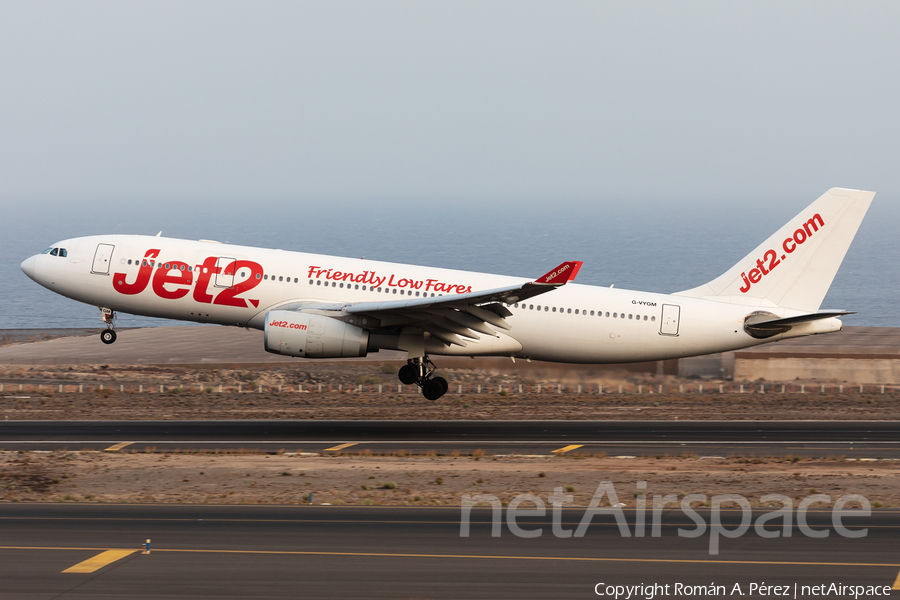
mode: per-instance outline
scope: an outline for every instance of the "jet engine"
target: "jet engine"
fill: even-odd
[[[369,333],[358,327],[333,318],[301,312],[274,310],[267,313],[266,318],[264,342],[266,351],[271,353],[290,356],[310,358],[366,357]]]

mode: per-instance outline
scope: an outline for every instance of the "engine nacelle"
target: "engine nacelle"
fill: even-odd
[[[300,312],[275,310],[267,312],[264,342],[266,351],[271,353],[297,357],[320,358],[366,357],[369,334],[361,328],[332,318]]]

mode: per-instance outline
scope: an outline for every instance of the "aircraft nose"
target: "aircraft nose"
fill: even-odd
[[[20,264],[20,268],[27,276],[33,280],[35,279],[35,272],[37,260],[37,255],[28,258]]]

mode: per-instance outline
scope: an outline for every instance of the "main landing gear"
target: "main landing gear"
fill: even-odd
[[[100,307],[102,315],[101,320],[106,323],[107,329],[101,333],[100,338],[103,343],[108,345],[113,343],[116,341],[117,335],[114,329],[115,313],[110,309]]]
[[[429,400],[435,401],[444,395],[449,390],[449,383],[442,377],[434,377],[435,366],[427,356],[409,359],[407,364],[402,367],[399,371],[398,376],[401,382],[406,385],[418,385],[422,390],[424,397]]]

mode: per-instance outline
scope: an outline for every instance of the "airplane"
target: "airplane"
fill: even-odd
[[[820,310],[820,306],[874,196],[871,192],[833,187],[726,272],[704,285],[669,295],[572,283],[583,262],[568,260],[539,278],[533,279],[269,249],[143,235],[104,235],[67,239],[24,261],[20,268],[31,279],[55,293],[98,307],[107,328],[99,337],[107,345],[116,341],[115,320],[117,312],[263,330],[265,350],[274,354],[315,359],[358,357],[383,349],[407,351],[409,360],[397,373],[402,384],[418,385],[427,399],[436,400],[448,391],[448,381],[436,375],[431,356],[496,356],[543,361],[603,364],[662,360],[735,350],[789,338],[840,331],[845,310]]]

